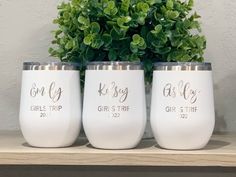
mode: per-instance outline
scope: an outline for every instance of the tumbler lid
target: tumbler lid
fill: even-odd
[[[136,62],[120,61],[113,61],[109,62],[110,61],[106,62],[92,62],[88,63],[87,68],[87,70],[143,70],[143,66],[141,62]]]
[[[211,63],[199,62],[158,62],[154,64],[154,70],[161,71],[212,71],[212,68]]]
[[[67,62],[24,62],[23,65],[23,70],[79,70],[79,64],[75,63]]]

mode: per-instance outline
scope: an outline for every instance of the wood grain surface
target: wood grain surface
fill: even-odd
[[[143,140],[137,148],[129,150],[108,150],[94,149],[85,138],[79,138],[77,142],[72,147],[64,148],[35,148],[28,145],[23,138],[20,132],[0,132],[0,165],[82,165],[123,166],[213,166],[232,167],[236,167],[236,134],[228,134],[214,135],[205,149],[192,151],[183,151],[165,150],[160,148],[153,139],[149,140]]]

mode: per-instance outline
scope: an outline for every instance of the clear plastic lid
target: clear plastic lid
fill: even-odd
[[[109,62],[92,62],[88,63],[87,68],[87,70],[143,70],[143,66],[141,62],[130,62],[116,61],[114,61]]]
[[[161,71],[211,71],[212,69],[211,63],[199,62],[158,62],[154,64],[154,70]]]
[[[65,62],[24,62],[23,65],[23,70],[79,70],[79,64],[75,63]]]

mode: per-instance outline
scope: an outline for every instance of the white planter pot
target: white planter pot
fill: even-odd
[[[81,107],[80,84],[79,72],[76,66],[68,63],[62,63],[24,63],[24,68],[22,78],[21,100],[20,109],[20,124],[23,135],[26,140],[30,145],[38,147],[63,147],[72,145],[78,136],[81,125]]]
[[[143,135],[145,129],[146,119],[145,87],[144,84],[144,72],[140,64],[125,62],[100,62],[89,64],[86,72],[84,93],[83,116],[83,124],[86,135],[91,145],[97,148],[108,149],[125,149],[134,148],[140,141]]]
[[[155,67],[153,82],[152,94],[151,117],[151,123],[154,136],[160,146],[164,148],[171,149],[187,150],[203,148],[208,142],[212,134],[214,128],[215,118],[214,106],[213,89],[211,65],[210,63],[157,63]]]

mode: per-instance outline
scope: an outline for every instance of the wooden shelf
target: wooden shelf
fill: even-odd
[[[73,165],[84,165],[127,166],[213,166],[236,167],[236,134],[214,135],[206,148],[202,150],[192,151],[177,151],[160,149],[156,144],[154,140],[143,140],[139,146],[135,149],[129,150],[105,150],[93,149],[86,140],[81,138],[73,147],[65,148],[37,148],[29,147],[23,138],[20,132],[0,132],[0,164],[3,165]]]

